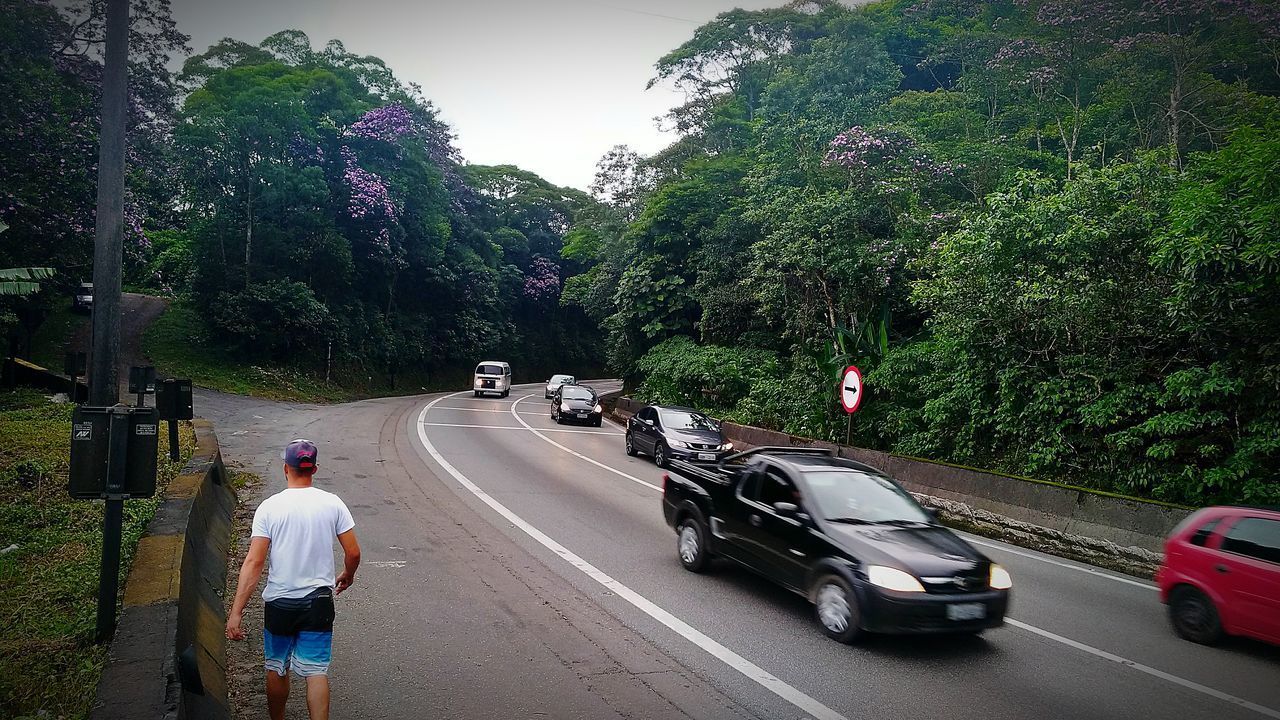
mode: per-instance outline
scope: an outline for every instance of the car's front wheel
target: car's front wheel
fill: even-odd
[[[666,446],[660,442],[655,446],[654,455],[654,461],[656,466],[660,468],[666,468],[668,459]]]
[[[813,596],[815,616],[826,635],[842,643],[852,643],[864,633],[860,627],[860,616],[856,596],[848,582],[838,575],[827,575],[815,582]]]
[[[636,456],[637,452],[632,434],[629,430],[625,435],[625,448],[627,456]]]
[[[1169,611],[1170,619],[1175,631],[1180,637],[1200,644],[1211,645],[1219,641],[1223,635],[1220,617],[1211,599],[1201,591],[1193,587],[1181,585],[1172,592],[1169,601]]]
[[[710,559],[710,554],[706,546],[707,533],[702,523],[694,517],[684,518],[678,529],[678,556],[683,567],[690,572],[699,573],[703,572],[707,569]]]

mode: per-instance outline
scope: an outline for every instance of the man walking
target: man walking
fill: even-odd
[[[361,558],[351,513],[338,496],[311,486],[317,467],[317,448],[311,441],[300,439],[292,441],[282,453],[287,488],[263,501],[254,514],[250,546],[240,572],[234,601],[227,620],[226,635],[231,640],[243,640],[242,614],[257,585],[265,562],[271,560],[264,595],[264,647],[268,709],[271,720],[283,720],[289,692],[289,670],[305,679],[307,703],[311,720],[329,719],[329,686],[327,674],[331,656],[335,590],[339,594],[351,586]],[[344,569],[335,579],[333,553],[335,536],[344,551]]]

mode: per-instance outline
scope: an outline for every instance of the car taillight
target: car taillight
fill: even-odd
[[[664,473],[662,477],[663,482],[662,487],[664,496],[667,494],[670,478],[669,474]]]

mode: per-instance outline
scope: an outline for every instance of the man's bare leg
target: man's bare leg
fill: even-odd
[[[327,675],[314,675],[306,677],[306,692],[309,715],[311,720],[328,720],[329,716],[330,696],[330,689]]]
[[[288,698],[290,687],[288,672],[282,676],[269,669],[266,673],[266,682],[269,716],[271,720],[284,720],[286,703]]]

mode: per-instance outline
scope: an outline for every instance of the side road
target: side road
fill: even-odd
[[[571,718],[755,718],[751,710],[734,703],[702,678],[608,614],[487,522],[436,478],[415,451],[403,429],[422,404],[422,398],[392,398],[325,407],[277,403],[200,391],[196,400],[198,413],[218,423],[225,460],[265,478],[257,492],[242,492],[242,522],[264,496],[283,487],[278,455],[282,445],[299,435],[315,441],[321,450],[317,486],[339,493],[354,513],[365,559],[355,586],[339,600],[333,669],[335,715],[354,718],[438,717],[445,718],[544,717]],[[232,645],[230,683],[238,718],[265,716],[260,643],[248,641]],[[246,615],[246,631],[260,633],[261,613]],[[306,717],[302,703],[292,703],[289,717]],[[240,558],[234,556],[228,574],[235,576]]]

